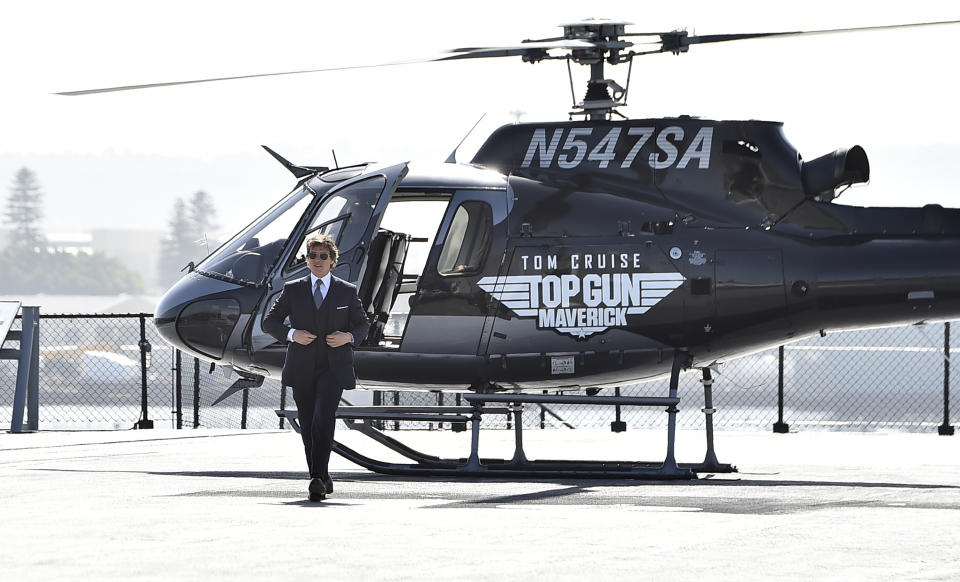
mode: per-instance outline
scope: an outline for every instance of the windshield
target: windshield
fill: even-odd
[[[289,236],[313,198],[308,188],[299,188],[287,196],[266,212],[250,225],[199,264],[197,268],[201,273],[216,275],[237,282],[256,285],[261,284],[280,256]]]

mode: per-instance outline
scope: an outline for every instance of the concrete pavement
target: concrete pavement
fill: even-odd
[[[299,437],[290,431],[177,430],[0,434],[0,570],[3,580],[197,579],[210,580],[318,579],[323,580],[596,580],[619,579],[955,580],[960,578],[960,438],[928,434],[830,433],[717,433],[717,456],[740,467],[737,474],[705,475],[695,482],[543,481],[408,479],[372,474],[334,455],[331,467],[337,490],[322,505],[306,502],[306,478]],[[524,434],[528,457],[652,460],[663,458],[665,436],[652,431],[532,430]],[[405,431],[399,436],[424,452],[460,457],[468,453],[469,433]],[[481,435],[482,456],[511,456],[512,432],[489,430]],[[697,461],[703,457],[703,434],[680,431],[677,446],[678,461]],[[390,457],[363,437],[340,427],[337,438],[362,452]]]

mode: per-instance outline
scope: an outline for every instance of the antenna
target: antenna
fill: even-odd
[[[487,115],[484,113],[471,128],[461,140],[458,144],[450,154],[444,163],[456,163],[456,154],[459,148],[484,118]]]

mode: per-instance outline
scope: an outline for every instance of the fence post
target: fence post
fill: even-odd
[[[373,394],[373,406],[383,406],[383,392],[379,390],[375,390]],[[385,430],[385,421],[379,420],[375,420],[373,423],[374,427],[378,430]]]
[[[773,432],[778,433],[789,433],[789,425],[783,422],[784,398],[784,346],[779,346],[779,355],[778,391],[778,420],[773,426]]]
[[[138,345],[140,349],[141,361],[141,419],[135,424],[135,428],[140,429],[154,429],[154,422],[148,418],[148,404],[147,371],[149,365],[152,346],[146,338],[146,315],[141,313],[139,317],[140,325],[140,340]]]
[[[621,420],[621,407],[619,404],[615,406],[615,420],[611,424],[611,432],[623,432],[627,430],[626,422]],[[621,387],[617,386],[615,389],[615,396],[617,397],[621,396]],[[541,415],[545,412],[541,409]]]
[[[176,429],[182,429],[182,354],[179,349],[173,348],[175,359],[174,369],[175,377],[175,411]]]
[[[546,411],[545,407],[541,406],[540,409],[540,428],[541,430],[545,429],[546,424],[545,421]],[[541,392],[545,395],[548,394],[548,390],[544,390]]]
[[[466,431],[466,422],[459,423],[455,422],[451,424],[451,430],[454,432],[461,432]],[[455,395],[455,406],[462,406],[462,395],[458,391]]]
[[[248,404],[249,390],[244,388],[242,396],[241,425],[241,429],[247,429],[247,420]]]
[[[286,399],[287,387],[281,384],[280,405],[280,410],[286,410]],[[280,415],[279,422],[279,428],[284,430],[285,426],[285,417]]]
[[[200,361],[198,358],[194,358],[194,375],[193,386],[194,390],[193,395],[194,404],[193,421],[193,428],[198,428],[200,425],[199,415],[200,403]]]
[[[400,402],[400,395],[399,391],[393,391],[393,406],[399,406]],[[399,421],[394,421],[394,430],[399,432],[400,428]]]
[[[440,407],[444,406],[444,395],[442,391],[438,391],[437,394],[437,403]],[[438,430],[442,430],[443,428],[443,424],[442,422],[438,422]]]
[[[938,434],[944,436],[949,436],[954,435],[954,427],[949,424],[949,390],[950,368],[950,322],[945,322],[944,327],[944,383],[943,387],[944,403],[943,424],[938,427]]]

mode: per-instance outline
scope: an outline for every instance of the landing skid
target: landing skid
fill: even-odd
[[[523,479],[560,478],[673,480],[696,479],[698,473],[716,473],[737,472],[735,467],[717,462],[713,444],[712,377],[709,369],[703,370],[707,443],[706,455],[702,463],[677,463],[674,457],[679,374],[688,359],[687,352],[677,350],[675,354],[668,397],[643,397],[505,394],[465,394],[469,407],[341,407],[337,414],[348,426],[414,462],[398,463],[376,460],[335,441],[333,451],[368,470],[389,475],[471,478],[519,478]],[[549,404],[579,404],[621,406],[665,406],[668,417],[666,458],[661,462],[572,460],[529,460],[523,451],[523,404]],[[469,458],[446,459],[421,452],[378,430],[372,423],[379,420],[399,420],[460,423],[470,422],[472,431]],[[480,427],[483,414],[512,413],[515,439],[514,456],[510,459],[482,458],[478,456]],[[276,411],[290,418],[293,411]],[[502,404],[498,408],[489,404]]]
[[[332,450],[351,461],[373,472],[391,475],[410,476],[533,479],[545,478],[636,479],[692,479],[697,477],[692,468],[681,465],[672,472],[665,472],[662,466],[655,463],[571,460],[526,460],[518,462],[512,460],[480,458],[478,465],[471,465],[470,459],[442,459],[414,464],[390,463],[379,461],[363,455],[336,441]],[[424,457],[430,456],[415,452]]]

